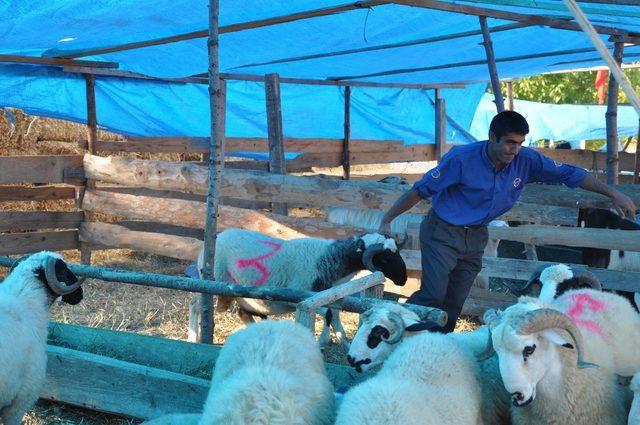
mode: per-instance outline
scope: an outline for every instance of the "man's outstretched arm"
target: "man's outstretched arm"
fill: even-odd
[[[411,208],[421,200],[420,196],[417,189],[413,188],[401,195],[384,215],[379,228],[379,232],[383,234],[390,234],[390,224],[393,219]]]
[[[631,220],[635,220],[636,212],[636,206],[632,200],[626,195],[614,188],[597,180],[594,176],[588,174],[579,186],[581,188],[586,190],[604,195],[610,198],[614,204],[617,210],[621,215],[631,219]]]

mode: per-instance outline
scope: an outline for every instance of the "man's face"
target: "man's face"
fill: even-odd
[[[508,133],[497,140],[494,134],[490,133],[489,153],[492,160],[499,165],[503,166],[509,164],[519,152],[525,139],[525,136],[517,133]]]

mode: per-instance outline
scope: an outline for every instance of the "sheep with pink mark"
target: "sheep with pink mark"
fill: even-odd
[[[217,235],[213,280],[253,286],[276,286],[308,291],[321,291],[351,279],[360,270],[380,271],[397,285],[405,285],[407,278],[406,266],[399,252],[401,247],[393,238],[376,233],[371,233],[339,239],[303,238],[284,240],[252,231],[240,229],[228,229]],[[253,321],[252,316],[266,317],[267,315],[288,313],[294,310],[292,305],[267,300],[236,298],[244,321]],[[329,324],[335,329],[339,341],[346,345],[345,334],[337,312],[326,311],[327,322],[321,336],[321,344],[325,345],[329,338]],[[191,300],[189,340],[196,340],[200,296],[192,296]],[[219,298],[217,310],[227,310],[233,298]],[[197,264],[200,277],[204,263],[202,249]]]

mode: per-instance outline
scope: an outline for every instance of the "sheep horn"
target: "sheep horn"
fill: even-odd
[[[495,355],[495,351],[493,347],[492,340],[492,335],[490,327],[488,330],[488,339],[487,344],[483,352],[476,354],[476,360],[479,362],[484,361],[490,358]]]
[[[403,237],[402,241],[396,243],[396,244],[398,251],[403,250],[406,245],[408,241],[409,237],[407,232],[404,233],[404,239]]]
[[[79,280],[73,284],[67,285],[59,281],[56,275],[55,266],[58,259],[54,257],[48,257],[46,261],[44,269],[47,282],[52,291],[57,295],[62,296],[69,294],[73,292],[81,285],[82,281]]]
[[[373,272],[378,271],[382,271],[373,264],[373,257],[385,249],[383,243],[378,243],[370,246],[366,248],[363,254],[362,261],[365,267],[369,270]]]
[[[591,272],[587,270],[573,270],[574,277],[589,285],[593,289],[598,291],[602,291],[602,286],[600,282],[596,276]]]
[[[542,331],[546,329],[555,328],[562,329],[568,332],[573,340],[577,354],[577,368],[597,367],[597,365],[583,361],[584,349],[584,344],[582,336],[579,330],[568,316],[559,311],[548,308],[543,308],[528,312],[523,316],[523,320],[518,326],[514,328],[517,334],[526,335]]]
[[[390,312],[388,316],[389,319],[396,329],[396,331],[390,335],[388,339],[385,342],[389,344],[395,344],[399,342],[402,338],[404,333],[404,323],[400,315],[394,312]]]

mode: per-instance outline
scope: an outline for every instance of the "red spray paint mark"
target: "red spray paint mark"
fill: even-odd
[[[587,294],[582,293],[580,294],[572,294],[571,298],[573,302],[568,309],[566,313],[577,326],[590,330],[605,338],[605,335],[596,322],[592,320],[581,319],[583,314],[584,314],[586,309],[596,312],[605,311],[605,304],[601,301],[592,297]]]
[[[271,257],[282,248],[280,243],[268,241],[259,241],[264,244],[273,247],[273,249],[267,253],[254,258],[242,259],[236,260],[236,266],[241,270],[249,268],[256,268],[260,273],[260,277],[255,281],[251,283],[241,283],[227,270],[227,275],[234,284],[243,284],[253,286],[261,286],[265,284],[270,276],[270,272],[262,261]]]

